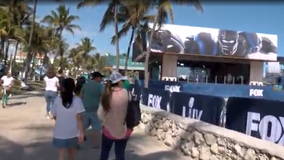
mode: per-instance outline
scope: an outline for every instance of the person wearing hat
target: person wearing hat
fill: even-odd
[[[85,130],[89,128],[91,126],[93,133],[94,137],[93,138],[93,148],[98,150],[99,146],[99,136],[101,128],[100,121],[97,116],[97,111],[99,107],[100,101],[103,91],[103,87],[101,83],[104,76],[101,73],[97,72],[93,72],[91,75],[92,80],[84,84],[81,91],[82,100],[86,111],[83,115],[83,123]]]
[[[125,119],[127,112],[128,104],[132,97],[132,95],[127,90],[123,88],[123,83],[127,78],[123,76],[118,72],[113,72],[110,76],[105,86],[101,101],[101,104],[98,110],[98,116],[102,122],[102,142],[101,149],[100,160],[108,160],[110,151],[114,143],[116,160],[125,160],[125,151],[127,144],[129,138],[132,132],[132,129],[128,129],[125,123]]]

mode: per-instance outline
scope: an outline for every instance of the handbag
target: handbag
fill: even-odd
[[[138,98],[133,97],[131,93],[128,91],[127,90],[128,97],[128,101],[127,112],[125,120],[127,128],[132,129],[136,126],[139,125],[141,118],[141,116],[140,101],[136,99]],[[132,96],[131,101],[129,97],[129,96]]]

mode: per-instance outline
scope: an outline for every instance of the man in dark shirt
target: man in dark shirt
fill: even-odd
[[[59,69],[57,73],[57,77],[59,80],[59,91],[61,91],[61,87],[63,82],[65,78],[63,74],[63,70],[61,69]]]

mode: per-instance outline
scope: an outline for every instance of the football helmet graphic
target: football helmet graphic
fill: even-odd
[[[219,49],[222,53],[220,54],[225,55],[231,56],[233,55],[237,52],[239,39],[239,35],[237,31],[225,30],[219,30],[217,44]]]
[[[184,42],[185,48],[185,53],[193,54],[210,55],[216,55],[217,51],[217,47],[216,43],[213,39],[210,33],[203,32],[201,32],[196,35],[197,36],[191,36],[187,37],[185,43]]]
[[[256,33],[240,32],[239,35],[239,44],[242,48],[243,52],[245,52],[246,56],[247,54],[251,54],[254,53],[259,52],[262,47],[262,45],[261,41]]]
[[[172,34],[169,30],[160,30],[162,29],[155,31],[154,35],[153,36],[151,49],[156,50],[158,50],[162,52],[169,52],[183,54],[184,52],[184,46],[182,41],[180,37],[177,35]],[[150,37],[150,33],[152,32],[148,32],[148,38]]]
[[[272,53],[276,53],[277,48],[273,43],[271,40],[266,37],[262,37],[261,40],[262,38],[261,42],[262,46],[261,44],[260,52],[264,54]]]

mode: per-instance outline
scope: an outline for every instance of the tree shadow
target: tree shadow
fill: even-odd
[[[52,126],[39,126],[33,125],[35,126],[21,127],[32,132],[35,132],[32,130],[40,130],[40,133],[48,133],[44,135],[41,135],[35,139],[30,143],[25,145],[21,145],[13,142],[7,141],[0,139],[0,160],[20,160],[18,159],[25,160],[44,160],[57,159],[57,149],[52,146],[52,138],[50,133],[52,132]],[[175,151],[174,151],[169,148],[162,147],[160,146],[164,144],[154,138],[144,134],[141,132],[135,132],[131,137],[128,143],[126,151],[126,159],[147,160],[166,160],[179,159],[180,155]],[[78,151],[77,159],[89,160],[98,159],[100,154],[100,150],[92,150],[91,148],[87,148],[82,150]],[[110,154],[110,158],[115,158],[113,148]]]
[[[44,93],[43,91],[31,91],[24,93],[20,95],[16,95],[8,99],[13,99],[17,100],[22,99],[33,97],[41,97],[45,94]]]
[[[6,107],[9,108],[10,107],[14,107],[22,105],[27,103],[25,102],[11,102],[13,103],[8,103]]]
[[[12,141],[2,136],[0,136],[0,160],[18,160],[22,159],[22,158],[24,154],[24,146],[15,142]]]

